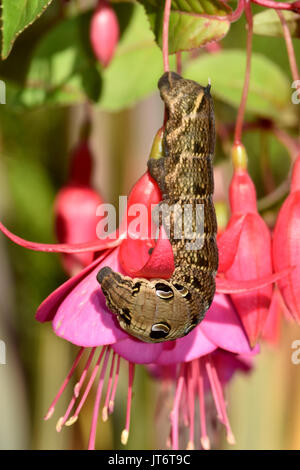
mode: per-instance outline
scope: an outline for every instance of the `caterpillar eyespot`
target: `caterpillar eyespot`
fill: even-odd
[[[156,295],[162,299],[170,299],[174,297],[174,293],[170,286],[167,285],[163,283],[157,283],[155,286],[156,291]]]
[[[183,286],[178,284],[174,284],[175,289],[180,292],[180,295],[181,293],[182,297],[184,297],[188,296],[189,292],[187,288]]]
[[[109,309],[116,314],[121,327],[130,334],[146,342],[158,342],[174,340],[190,333],[203,319],[213,300],[215,289],[215,277],[218,266],[218,254],[216,240],[217,225],[212,196],[214,187],[212,162],[215,144],[214,113],[212,99],[210,95],[210,86],[204,87],[193,81],[185,79],[173,72],[166,72],[160,79],[158,83],[161,97],[165,103],[167,119],[163,133],[162,154],[148,161],[148,168],[151,175],[156,181],[163,195],[163,203],[171,207],[177,207],[173,214],[173,225],[160,215],[160,221],[165,229],[170,228],[170,241],[173,252],[175,269],[170,280],[149,280],[140,278],[134,279],[119,274],[106,267],[100,270],[97,276]],[[185,227],[180,237],[175,237],[175,231],[180,225],[179,216],[186,204],[192,206],[192,215],[189,219],[189,227]],[[197,229],[197,206],[203,207],[202,221],[204,226],[201,234]]]
[[[169,325],[165,323],[157,323],[152,326],[150,336],[153,339],[160,339],[164,338],[169,334],[170,330],[171,329]]]

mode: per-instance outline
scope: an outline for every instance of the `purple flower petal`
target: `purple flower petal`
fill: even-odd
[[[82,280],[62,302],[58,308],[53,323],[53,329],[57,335],[75,344],[86,347],[91,347],[113,343],[129,336],[119,326],[115,316],[108,309],[105,302],[105,298],[97,281],[96,276],[100,268],[107,265],[113,269],[120,272],[121,270],[118,260],[118,248],[110,254],[89,274]]]
[[[125,339],[119,341],[112,345],[112,349],[121,356],[127,360],[139,364],[148,364],[153,362],[157,363],[159,357],[163,350],[163,343],[147,343],[134,338],[129,336]]]
[[[94,267],[99,266],[101,261],[105,258],[105,254],[96,260],[91,264],[60,286],[45,299],[39,307],[36,313],[36,319],[41,322],[52,321],[56,313],[59,306],[62,302],[67,296],[74,288],[80,282],[92,271]]]
[[[222,349],[239,354],[250,354],[252,351],[249,342],[242,325],[228,296],[221,294],[216,294],[212,305],[208,311],[204,320],[200,325],[202,331],[208,339]]]
[[[157,360],[157,364],[163,365],[182,362],[187,362],[210,353],[218,347],[204,335],[199,325],[195,328],[186,336],[169,343],[175,346],[171,348],[165,348]]]
[[[129,337],[112,345],[112,347],[116,352],[129,361],[137,363],[147,364],[152,363],[163,365],[171,364],[190,361],[196,358],[209,353],[216,349],[216,345],[209,341],[201,331],[199,327],[196,327],[188,336],[172,341],[164,343],[146,343],[136,339]]]

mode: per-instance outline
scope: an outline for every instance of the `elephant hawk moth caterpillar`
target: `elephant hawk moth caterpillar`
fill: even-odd
[[[204,87],[193,81],[185,79],[173,72],[167,72],[159,79],[158,86],[167,111],[167,119],[163,133],[163,156],[158,159],[149,159],[148,164],[149,172],[158,184],[163,196],[163,203],[172,206],[183,207],[187,204],[192,206],[193,212],[197,205],[202,205],[204,212],[202,234],[195,231],[194,242],[199,242],[199,249],[187,249],[187,244],[192,242],[183,229],[181,237],[174,237],[177,213],[173,212],[170,234],[170,241],[173,251],[175,269],[170,280],[131,278],[112,271],[109,267],[102,268],[97,275],[97,279],[101,286],[109,309],[116,314],[121,327],[127,332],[145,342],[158,342],[174,340],[188,334],[204,317],[213,300],[215,289],[215,278],[218,266],[218,253],[216,241],[217,224],[212,197],[214,186],[212,162],[215,144],[215,130],[213,104],[210,92],[210,86]],[[190,225],[195,229],[195,216],[190,221]]]

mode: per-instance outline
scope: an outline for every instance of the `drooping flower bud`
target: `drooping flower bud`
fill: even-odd
[[[123,241],[120,247],[120,263],[125,272],[132,277],[163,278],[169,279],[174,271],[174,258],[170,240],[166,237],[163,226],[158,234],[158,226],[154,216],[155,208],[162,198],[161,192],[156,182],[147,171],[138,181],[134,186],[128,198],[127,220],[128,228],[128,235],[127,239]],[[160,128],[155,135],[149,157],[149,160],[153,159],[156,160],[163,156],[163,128]]]
[[[232,262],[224,271],[227,279],[244,281],[266,277],[272,274],[271,243],[271,237],[269,229],[257,211],[255,187],[247,171],[247,158],[245,148],[239,143],[233,149],[234,174],[231,182],[229,196],[230,196],[231,218],[223,237],[232,234],[230,238],[234,246],[232,253]],[[272,284],[268,286],[251,292],[240,294],[231,294],[232,299],[247,333],[252,347],[256,342],[265,324],[272,295]]]
[[[61,188],[56,197],[54,209],[55,219],[55,225],[57,238],[60,243],[81,243],[97,240],[96,227],[99,220],[96,216],[96,209],[103,201],[96,191],[90,187],[90,182],[92,166],[92,161],[90,151],[87,142],[83,141],[75,150],[72,157],[69,182]],[[77,254],[66,254],[62,255],[62,263],[66,272],[70,275],[73,275],[84,267],[88,265],[93,261],[94,252],[86,252]]]
[[[278,215],[273,237],[273,245],[272,249],[274,268],[276,272],[286,267],[294,268],[288,276],[278,282],[279,288],[284,300],[294,319],[300,322],[300,300],[299,296],[300,282],[300,154],[294,165],[290,193],[283,204]]]
[[[107,67],[113,57],[119,38],[119,26],[117,17],[114,10],[107,0],[99,0],[98,5],[91,19],[90,32],[90,39],[93,50],[96,56],[104,68]]]

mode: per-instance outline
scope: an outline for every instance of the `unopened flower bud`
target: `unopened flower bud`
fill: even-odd
[[[93,50],[100,63],[105,67],[107,67],[114,55],[119,38],[119,26],[117,17],[114,10],[108,1],[104,0],[99,0],[98,5],[91,19],[90,32],[90,39]]]

